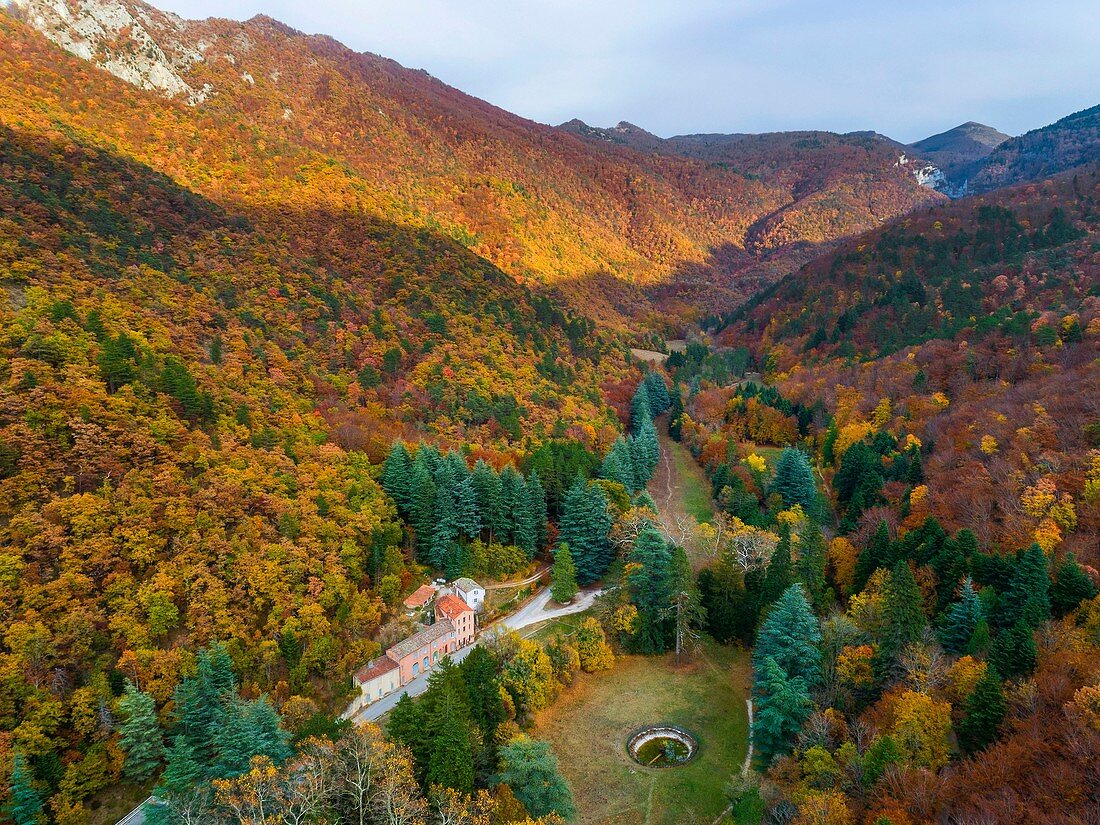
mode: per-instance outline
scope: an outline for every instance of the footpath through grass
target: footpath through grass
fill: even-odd
[[[538,717],[534,736],[549,740],[576,797],[580,825],[680,825],[685,822],[709,825],[728,805],[723,788],[730,776],[740,771],[747,747],[747,715],[745,702],[749,689],[749,660],[746,652],[707,642],[693,662],[677,667],[674,656],[621,658],[610,672],[578,676],[576,683]],[[687,765],[667,768],[645,768],[629,759],[625,740],[634,729],[654,723],[676,723],[695,735],[700,743],[699,755]]]

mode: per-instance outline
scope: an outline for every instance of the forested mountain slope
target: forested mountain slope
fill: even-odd
[[[1100,437],[1100,373],[1097,369],[1100,340],[1100,178],[1094,168],[929,210],[853,240],[747,303],[718,336],[726,344],[748,346],[787,396],[808,404],[818,399],[837,412],[836,425],[842,441],[883,428],[902,440],[908,433],[931,445],[924,469],[928,480],[927,500],[921,503],[950,529],[971,528],[983,542],[1007,552],[1036,539],[1049,549],[1071,550],[1092,565],[1100,564],[1096,507],[1080,505],[1092,495]]]
[[[939,197],[921,186],[887,154],[847,153],[824,161],[838,170],[826,181],[819,180],[823,153],[815,143],[787,148],[781,162],[787,166],[807,165],[806,175],[761,177],[754,168],[774,162],[767,147],[751,163],[725,164],[713,159],[640,152],[615,144],[600,144],[519,118],[382,57],[357,54],[326,37],[304,35],[262,16],[243,23],[221,20],[185,22],[137,2],[86,0],[58,5],[22,0],[14,8],[61,44],[132,81],[175,94],[181,119],[191,125],[214,117],[232,125],[243,165],[229,165],[210,155],[224,147],[197,144],[185,137],[192,129],[116,137],[145,162],[217,200],[244,198],[253,203],[299,204],[312,198],[309,189],[320,185],[321,170],[294,168],[293,155],[308,149],[336,162],[325,171],[327,185],[353,185],[361,207],[382,218],[447,234],[515,277],[556,285],[588,311],[612,320],[645,307],[638,285],[662,287],[657,293],[675,295],[681,277],[697,290],[714,284],[730,298],[747,294],[734,277],[762,255],[803,243],[819,244],[863,229]],[[281,191],[271,177],[292,179],[294,189]],[[249,162],[259,154],[270,160],[262,169]],[[776,218],[798,202],[797,217]],[[781,229],[760,229],[760,221],[783,224]]]

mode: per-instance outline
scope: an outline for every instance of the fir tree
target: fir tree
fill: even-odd
[[[410,522],[415,532],[417,550],[426,561],[430,555],[432,550],[436,502],[436,487],[431,468],[426,455],[426,448],[422,446],[418,451],[413,467],[410,513]]]
[[[149,694],[139,691],[132,681],[127,681],[124,695],[118,704],[123,718],[119,727],[120,738],[119,744],[126,756],[124,769],[127,779],[140,784],[150,778],[159,766],[163,753],[163,739],[156,715],[154,700]]]
[[[810,687],[816,686],[822,677],[821,654],[817,646],[821,639],[820,625],[807,600],[802,586],[796,583],[790,586],[768,611],[757,634],[753,657],[754,668],[760,669],[765,659],[773,660],[789,677],[799,677]]]
[[[903,559],[896,563],[887,580],[884,589],[884,626],[879,651],[880,664],[884,667],[890,667],[905,646],[918,640],[925,625],[921,592],[908,562]]]
[[[754,694],[756,698],[752,737],[764,762],[769,763],[778,755],[789,752],[794,743],[795,737],[812,711],[812,703],[805,680],[800,677],[790,677],[772,657],[766,655],[755,668]]]
[[[552,571],[552,583],[551,590],[554,600],[560,604],[567,604],[577,595],[578,588],[575,565],[567,543],[560,543],[554,555],[554,561]]]
[[[175,734],[184,738],[202,764],[210,764],[213,758],[213,738],[223,724],[226,705],[236,693],[237,685],[231,662],[223,645],[215,644],[198,651],[196,676],[186,678],[179,683],[174,693]]]
[[[780,537],[768,563],[767,569],[760,595],[760,609],[765,609],[791,587],[794,581],[791,558],[791,539],[789,525],[784,523],[780,528]]]
[[[198,759],[195,750],[187,741],[185,737],[179,736],[167,752],[166,767],[160,778],[158,785],[157,795],[180,794],[185,793],[206,778],[207,771]]]
[[[463,714],[445,706],[433,733],[432,750],[426,773],[426,784],[430,787],[438,785],[449,788],[468,794],[472,793],[474,782],[474,756],[469,725],[464,721]]]
[[[600,477],[621,483],[627,490],[632,492],[636,490],[634,459],[631,448],[626,440],[621,436],[615,440],[607,453],[600,467]]]
[[[458,535],[458,512],[456,496],[456,485],[453,469],[449,463],[441,462],[434,476],[435,492],[434,523],[432,527],[430,550],[427,559],[435,568],[444,569],[452,558],[452,547]]]
[[[1003,619],[1006,626],[1022,620],[1031,628],[1037,628],[1051,617],[1051,606],[1049,592],[1050,585],[1047,556],[1038,544],[1034,544],[1023,553],[1018,562],[1007,593],[1004,600]]]
[[[532,817],[544,817],[554,813],[568,822],[576,817],[575,803],[568,785],[560,773],[556,757],[552,754],[548,743],[532,739],[524,734],[520,734],[500,750],[501,769],[496,781],[507,785]]]
[[[826,545],[820,526],[811,519],[799,541],[799,555],[796,565],[797,575],[804,585],[815,608],[820,611],[825,607],[826,591],[825,569],[826,565]]]
[[[682,438],[682,420],[684,413],[684,409],[682,397],[679,384],[675,383],[670,396],[670,403],[668,423],[668,433],[671,439],[679,443]]]
[[[1058,569],[1056,580],[1050,590],[1050,599],[1052,610],[1055,616],[1062,617],[1074,610],[1084,601],[1094,598],[1097,594],[1097,589],[1090,579],[1083,571],[1072,553],[1068,553]]]
[[[671,399],[665,381],[659,373],[652,371],[646,374],[644,381],[648,400],[650,404],[650,412],[652,417],[658,416],[669,410]]]
[[[639,533],[629,557],[630,566],[627,578],[627,584],[631,600],[638,612],[637,626],[630,645],[638,652],[648,654],[663,652],[669,648],[671,626],[669,613],[672,579],[671,554],[668,542],[652,525],[646,524]]]
[[[279,715],[265,697],[252,701],[237,700],[231,704],[223,725],[215,734],[216,761],[213,768],[213,775],[219,778],[230,778],[242,775],[248,770],[251,758],[258,755],[270,758],[275,765],[281,765],[291,754],[289,734],[282,729]]]
[[[482,522],[482,529],[488,530],[490,541],[500,540],[496,537],[504,530],[503,501],[503,496],[500,478],[484,460],[479,460],[475,466],[473,473],[473,481]]]
[[[403,693],[389,716],[385,730],[391,740],[409,748],[419,769],[426,770],[430,751],[431,739],[424,706],[414,701],[407,693]]]
[[[1021,619],[1011,626],[999,632],[989,648],[989,664],[1007,679],[1015,679],[1025,677],[1031,674],[1037,665],[1037,651],[1030,626]]]
[[[546,494],[539,475],[536,471],[531,471],[527,478],[527,490],[528,504],[535,527],[536,535],[536,549],[544,547],[548,536],[548,518]]]
[[[468,694],[471,719],[481,730],[483,739],[487,742],[492,742],[497,727],[506,720],[507,715],[501,695],[498,660],[484,646],[477,646],[472,649],[459,666]]]
[[[775,476],[769,491],[781,495],[784,506],[788,508],[798,504],[806,511],[811,513],[815,501],[816,487],[811,466],[808,458],[804,452],[787,446],[783,451],[776,465]]]
[[[468,475],[456,486],[455,497],[455,524],[460,534],[469,539],[479,537],[482,528],[481,517],[472,475]]]
[[[408,515],[412,504],[412,494],[413,472],[412,462],[404,442],[398,440],[393,446],[384,463],[382,475],[382,487],[394,500],[401,512]]]
[[[885,521],[881,521],[868,545],[859,553],[856,563],[853,582],[853,593],[861,592],[869,579],[876,569],[890,569],[894,563],[892,545],[888,527]]]
[[[630,429],[632,433],[637,433],[639,429],[644,421],[652,421],[653,415],[646,385],[643,381],[638,387],[631,401],[631,412]]]
[[[526,506],[526,490],[522,477],[511,464],[505,467],[500,476],[502,501],[502,518],[501,534],[497,539],[503,543],[517,544],[516,531],[519,524],[524,518],[520,513],[521,507],[525,512]]]
[[[22,753],[16,750],[13,757],[10,784],[10,798],[3,810],[14,825],[38,825],[41,821],[43,806],[42,797],[34,786],[31,771]]]
[[[532,507],[532,501],[527,484],[523,478],[517,474],[517,479],[514,491],[514,509],[513,513],[514,541],[515,545],[524,551],[529,560],[533,558],[537,549],[539,532],[536,515]]]
[[[613,557],[613,552],[609,537],[612,524],[606,497],[601,487],[578,478],[566,495],[563,505],[563,512],[559,524],[559,541],[568,544],[576,567],[578,584],[585,585],[594,582],[604,574]]]
[[[963,750],[969,755],[987,748],[996,739],[998,730],[1006,715],[1006,704],[1000,679],[995,668],[990,665],[966,701],[966,714],[958,729],[958,739]]]
[[[968,576],[963,583],[959,601],[952,605],[947,612],[940,634],[940,639],[945,651],[954,655],[961,655],[966,651],[977,627],[983,616],[981,603],[973,586],[972,579]]]

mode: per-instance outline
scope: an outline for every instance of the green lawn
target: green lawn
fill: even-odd
[[[684,509],[700,523],[712,521],[714,514],[713,501],[710,494],[710,485],[702,469],[688,450],[682,444],[669,440],[665,443],[671,452],[671,456],[679,482]]]
[[[749,666],[747,653],[708,642],[694,662],[677,667],[674,657],[622,657],[611,671],[591,675],[579,674],[576,682],[551,707],[539,715],[533,735],[550,741],[576,797],[580,825],[679,825],[683,823],[711,824],[728,805],[723,789],[728,778],[740,770],[747,749],[747,718],[745,702],[749,689]],[[653,723],[676,723],[694,734],[700,742],[699,755],[687,765],[670,768],[645,768],[630,760],[624,743],[634,729]]]

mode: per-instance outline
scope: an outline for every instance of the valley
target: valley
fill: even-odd
[[[974,121],[905,143],[873,130],[682,134],[524,118],[396,62],[268,18],[187,20],[136,0],[12,0],[0,15],[0,824],[115,825],[127,814],[156,825],[518,825],[1083,823],[1100,805],[1100,106],[1014,136]],[[665,733],[632,755],[631,738],[649,727]]]

